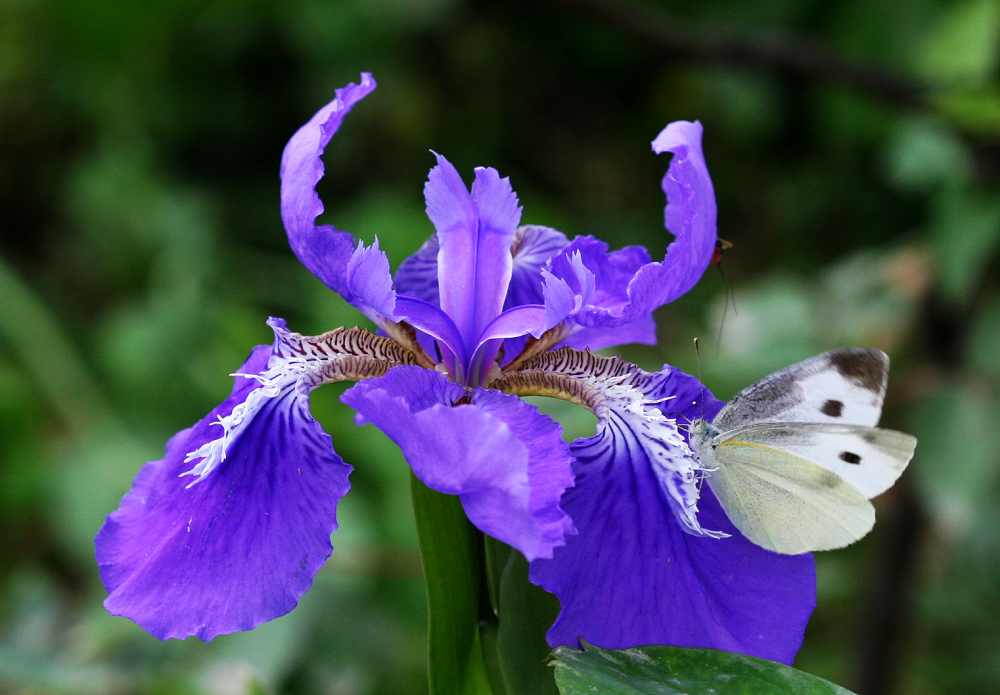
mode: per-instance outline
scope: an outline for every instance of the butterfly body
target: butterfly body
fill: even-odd
[[[737,394],[710,423],[696,419],[689,429],[689,442],[708,472],[707,482],[735,526],[751,541],[778,553],[792,554],[843,547],[865,536],[874,524],[874,508],[868,500],[892,486],[912,457],[916,442],[913,436],[876,427],[887,385],[888,357],[877,350],[857,349],[833,350],[775,373]]]

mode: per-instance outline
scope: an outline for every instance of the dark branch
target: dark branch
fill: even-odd
[[[915,109],[922,109],[928,106],[929,87],[920,82],[873,67],[850,62],[819,44],[786,36],[749,36],[697,30],[653,9],[634,4],[612,0],[562,0],[564,4],[583,11],[590,16],[615,27],[669,58],[739,68],[766,69],[793,76],[846,86],[895,105]]]

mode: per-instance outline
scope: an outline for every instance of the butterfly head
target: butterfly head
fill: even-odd
[[[709,445],[709,442],[717,433],[716,429],[702,417],[691,421],[688,427],[688,437],[689,443],[694,451],[700,453]]]

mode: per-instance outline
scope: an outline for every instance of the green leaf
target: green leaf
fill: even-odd
[[[479,640],[484,668],[485,679],[493,695],[508,695],[504,682],[503,674],[500,666],[498,650],[499,627],[496,622],[488,620],[482,620],[479,626]]]
[[[938,119],[923,116],[902,120],[889,135],[887,150],[887,172],[891,180],[901,188],[921,192],[933,192],[939,188],[966,183],[972,177],[973,164],[966,146],[954,131],[946,126]]]
[[[1000,363],[996,358],[996,346],[1000,345],[1000,297],[995,297],[984,307],[978,311],[971,328],[966,353],[969,366],[973,372],[988,375],[993,378],[1000,380]]]
[[[918,437],[919,444],[911,475],[919,488],[921,496],[938,525],[950,535],[960,535],[980,532],[981,510],[990,506],[996,446],[1000,439],[995,428],[995,400],[987,383],[975,381],[962,385],[947,384],[925,396],[912,407],[905,418],[906,428]]]
[[[500,664],[507,693],[530,693],[534,695],[553,695],[557,693],[552,671],[546,664],[550,648],[545,639],[546,632],[558,614],[558,599],[531,583],[528,578],[529,564],[519,552],[511,550],[500,581],[499,611],[500,627],[497,647]]]
[[[468,521],[458,498],[433,491],[412,477],[411,492],[427,592],[428,626],[428,674],[430,695],[473,695],[490,693],[479,635],[479,625],[485,590],[482,536]]]
[[[499,615],[500,594],[501,590],[500,583],[509,558],[514,551],[508,546],[500,541],[489,537],[485,537],[485,561],[490,602],[494,615]]]
[[[720,695],[852,695],[849,691],[825,680],[774,662],[719,651],[668,647],[648,647],[625,650],[606,650],[587,645],[583,651],[565,648],[555,650],[553,657],[557,684],[562,695],[685,695],[696,693],[710,693]]]
[[[969,299],[987,265],[996,246],[1000,241],[1000,202],[991,191],[957,190],[942,194],[935,203],[928,234],[938,266],[938,278],[942,292],[952,301],[963,302]]]
[[[936,113],[962,130],[985,136],[1000,134],[1000,91],[994,87],[985,87],[948,89],[931,95],[931,105]]]
[[[933,83],[942,84],[962,83],[983,84],[989,80],[997,59],[997,43],[1000,38],[1000,8],[995,0],[965,0],[948,5],[934,24],[928,37],[918,55],[920,72]]]

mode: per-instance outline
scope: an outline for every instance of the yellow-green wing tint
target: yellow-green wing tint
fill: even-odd
[[[816,464],[838,476],[870,500],[890,488],[906,468],[914,454],[916,439],[911,435],[889,430],[853,425],[822,423],[761,423],[720,435],[719,440],[734,439],[780,449]]]
[[[732,522],[744,536],[764,548],[783,554],[794,554],[839,548],[853,543],[868,533],[874,524],[874,508],[864,495],[835,474],[812,462],[783,450],[737,437],[719,442],[713,453],[716,469],[708,479],[710,486]]]

